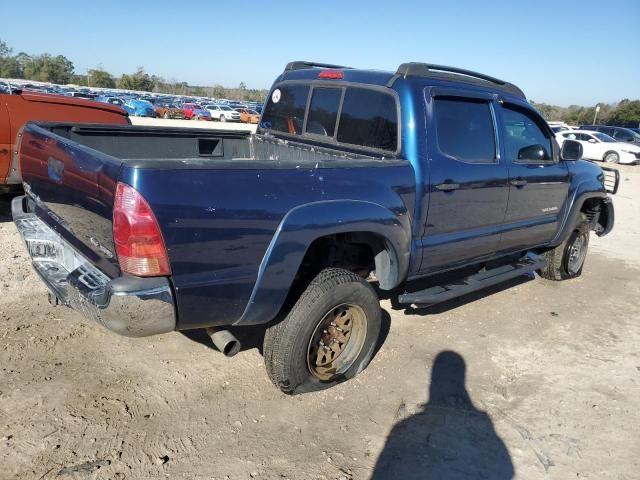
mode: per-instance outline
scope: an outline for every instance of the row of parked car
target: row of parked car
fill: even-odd
[[[71,97],[88,99],[120,106],[133,116],[153,117],[173,119],[215,120],[225,122],[231,122],[258,123],[262,109],[262,105],[256,102],[244,102],[225,99],[153,94],[149,93],[143,94],[122,90],[98,90],[87,87],[71,87],[49,84],[36,84],[28,82],[18,83],[12,83],[11,87],[15,90],[26,90],[34,92],[58,94]],[[0,81],[0,92],[8,93],[10,89],[9,84]]]
[[[257,124],[260,117],[261,105],[227,101],[215,102],[187,101],[183,102],[161,98],[123,98],[106,95],[101,95],[94,100],[120,106],[133,116],[152,117],[171,119],[202,120],[209,121],[215,120],[223,122],[240,122]]]
[[[583,158],[595,161],[603,161],[609,163],[632,164],[640,164],[640,129],[599,125],[584,125],[574,128],[567,126],[552,126],[560,146],[568,139],[577,141],[583,145]]]

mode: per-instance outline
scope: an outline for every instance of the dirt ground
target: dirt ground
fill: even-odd
[[[608,238],[594,238],[583,276],[573,281],[557,283],[526,279],[431,309],[396,311],[387,300],[381,303],[388,334],[370,366],[358,378],[327,391],[288,398],[269,384],[258,349],[250,347],[230,360],[213,350],[199,332],[187,336],[179,333],[140,339],[118,337],[68,309],[48,306],[44,287],[32,271],[5,204],[0,204],[0,479],[8,479],[316,479],[404,479],[515,478],[528,479],[640,479],[640,219],[636,211],[640,194],[640,167],[622,167],[622,186],[616,200],[616,229]]]

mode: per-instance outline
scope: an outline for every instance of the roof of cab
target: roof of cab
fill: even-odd
[[[346,81],[391,87],[396,80],[402,78],[430,79],[445,82],[478,86],[503,92],[516,97],[526,99],[522,90],[513,84],[488,75],[460,68],[440,65],[413,62],[401,64],[395,72],[359,69],[339,65],[302,61],[295,61],[288,64],[278,81],[289,80],[316,80],[320,70],[340,70],[343,74],[342,80]]]

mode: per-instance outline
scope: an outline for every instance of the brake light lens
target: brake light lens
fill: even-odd
[[[343,79],[344,75],[344,72],[340,71],[332,70],[321,70],[318,76],[319,79]]]
[[[139,192],[129,185],[118,183],[116,189],[115,199],[113,211],[113,232],[116,251],[121,270],[132,275],[145,277],[170,275],[171,271],[165,246],[160,229],[154,214],[146,201]]]

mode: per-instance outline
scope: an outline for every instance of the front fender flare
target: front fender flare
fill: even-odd
[[[367,232],[374,233],[385,239],[385,243],[395,271],[395,286],[403,280],[407,274],[410,256],[411,232],[406,212],[395,213],[376,203],[352,200],[332,200],[315,202],[297,207],[288,212],[281,222],[262,260],[255,285],[248,303],[241,317],[233,325],[251,325],[269,322],[276,316],[282,307],[309,246],[318,238],[334,234],[352,232]]]
[[[554,239],[550,242],[550,246],[554,247],[560,244],[568,238],[574,228],[583,205],[588,199],[597,198],[601,200],[604,203],[608,213],[610,215],[608,224],[606,227],[606,235],[613,227],[613,206],[610,199],[607,194],[599,191],[586,191],[576,195],[570,205],[562,226],[559,230]]]

